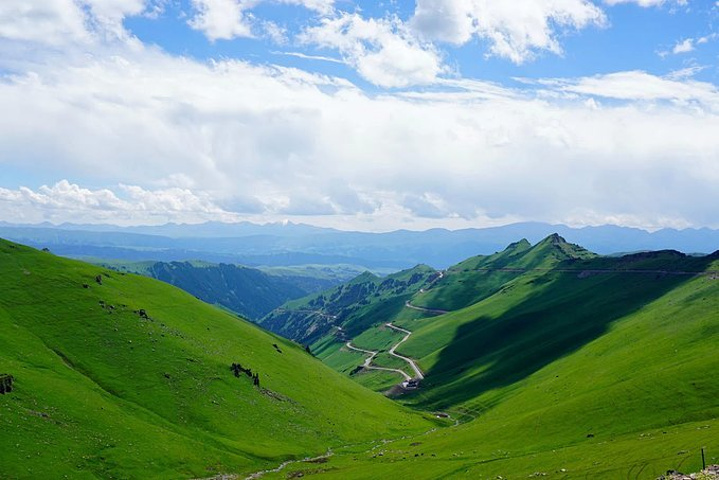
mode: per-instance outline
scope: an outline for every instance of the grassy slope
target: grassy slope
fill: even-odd
[[[490,271],[484,270],[505,268],[522,269],[543,269],[555,267],[559,262],[575,259],[584,259],[595,258],[594,254],[576,245],[568,243],[557,235],[551,235],[533,247],[524,239],[510,245],[504,250],[493,255],[472,257],[448,269],[442,279],[437,282],[429,289],[416,295],[411,299],[414,305],[430,308],[453,311],[476,303],[494,294],[507,282],[522,275],[522,272],[502,271]]]
[[[443,352],[456,361],[430,355],[422,359],[431,374],[449,377],[411,400],[431,407],[450,402],[455,416],[463,412],[475,420],[457,427],[399,441],[368,453],[340,455],[327,464],[321,478],[379,478],[402,475],[418,478],[526,478],[538,472],[553,478],[655,478],[667,470],[697,471],[701,464],[700,447],[707,447],[708,462],[719,463],[719,384],[715,378],[719,367],[719,279],[710,277],[676,277],[651,274],[603,274],[581,279],[569,274],[551,274],[549,280],[540,274],[516,283],[514,289],[464,311],[428,320],[424,327],[418,325],[415,344],[408,343],[407,351],[431,350],[431,341],[423,335],[443,323],[457,334]],[[529,296],[520,290],[533,280],[544,280],[544,292]],[[670,266],[691,266],[695,260],[676,260]],[[491,325],[507,321],[511,329],[498,331]],[[535,342],[524,342],[512,333],[517,329]],[[719,270],[719,260],[709,264],[703,259],[704,269]],[[576,329],[581,337],[572,339],[572,334],[561,334],[566,329]],[[554,355],[532,344],[558,349]],[[467,368],[454,378],[452,368]],[[512,371],[520,372],[507,379],[501,376]],[[295,470],[313,469],[298,465]],[[472,350],[463,357],[462,349]],[[575,324],[562,320],[571,317]],[[575,302],[582,295],[584,303]]]
[[[342,326],[349,339],[360,334],[373,325],[389,321],[396,315],[403,310],[405,301],[429,283],[439,274],[431,268],[421,264],[411,269],[403,271],[381,278],[367,272],[342,285],[314,295],[288,302],[262,319],[259,323],[268,329],[289,338],[306,343],[313,344],[313,352],[319,343],[323,343],[327,334],[331,335],[334,326]]]
[[[357,367],[363,364],[368,355],[351,350],[345,346],[345,341],[329,335],[314,345],[313,353],[327,365],[333,369],[345,375],[349,376],[358,383],[366,387],[379,392],[384,392],[402,381],[403,377],[397,373],[368,370],[357,371]],[[401,369],[412,375],[407,363],[386,353],[396,343],[404,337],[401,333],[386,327],[382,324],[367,330],[351,341],[358,348],[381,352],[373,359],[373,365],[383,367]]]
[[[368,306],[356,309],[345,322],[345,336],[341,339],[334,339],[334,333],[325,336],[312,346],[318,357],[334,368],[338,363],[343,367],[337,371],[348,373],[364,360],[351,363],[351,358],[343,354],[339,344],[333,346],[333,340],[342,345],[345,338],[352,338],[356,345],[371,350],[387,350],[391,345],[373,341],[385,322],[393,322],[413,330],[426,323],[434,323],[431,319],[437,316],[404,307],[405,302],[409,300],[415,305],[444,309],[454,309],[473,304],[482,299],[489,297],[504,287],[507,282],[527,274],[523,272],[484,271],[480,268],[551,268],[566,260],[593,259],[595,255],[576,245],[570,244],[554,234],[533,247],[525,240],[510,245],[507,249],[494,255],[473,257],[447,270],[441,279],[434,275],[419,288],[396,297],[382,297]],[[457,329],[440,327],[431,333],[436,340],[432,344],[438,349],[450,343]],[[363,376],[354,376],[355,380],[379,391],[385,391],[385,385],[397,380],[397,375],[374,372],[378,376],[385,376],[388,380],[383,383],[374,382],[366,383]],[[409,371],[406,363],[393,357],[379,356],[375,364],[379,366],[396,367]],[[403,336],[396,332],[392,339],[400,340]]]
[[[336,331],[324,336],[312,346],[313,353],[327,365],[339,372],[350,376],[357,382],[366,387],[379,392],[385,392],[405,379],[397,373],[366,370],[357,373],[356,368],[364,363],[367,356],[351,350],[345,347],[346,339],[350,337],[354,346],[367,350],[380,352],[373,360],[373,366],[399,369],[404,371],[411,376],[414,372],[405,361],[389,355],[387,351],[404,337],[404,334],[385,326],[386,321],[409,321],[427,317],[424,313],[402,307],[405,296],[398,301],[392,298],[388,303],[396,308],[388,308],[378,314],[363,314],[361,318],[365,325],[371,321],[373,325],[354,337],[338,336]],[[374,313],[376,306],[369,311]]]
[[[593,268],[605,259],[578,261],[559,263],[558,268],[575,267],[578,272],[528,272],[502,286],[498,293],[468,308],[445,315],[406,324],[415,334],[400,348],[401,352],[418,359],[427,376],[424,392],[418,402],[441,408],[467,401],[486,391],[512,384],[606,333],[611,323],[635,312],[691,279],[687,276],[632,273],[604,273],[583,277],[580,272],[586,268]],[[675,258],[671,267],[675,270],[706,268],[707,259]],[[634,262],[620,261],[628,268],[646,266],[643,259]]]
[[[102,269],[0,240],[0,371],[16,376],[16,391],[0,397],[0,431],[14,433],[0,436],[0,471],[5,478],[182,478],[208,476],[217,471],[246,472],[276,463],[281,458],[324,452],[330,446],[361,442],[427,428],[428,423],[415,415],[343,378],[290,342],[278,338],[196,299],[180,290],[148,278],[107,271],[100,286],[93,279]],[[228,369],[231,362],[239,362],[260,373],[263,390],[253,387],[248,377],[235,378]],[[143,319],[133,311],[145,308],[151,319]]]
[[[270,276],[256,269],[226,264],[196,267],[188,262],[157,262],[149,270],[149,276],[180,288],[211,304],[220,305],[251,320],[257,320],[273,309],[291,299],[295,299],[306,295],[306,291],[283,278]]]

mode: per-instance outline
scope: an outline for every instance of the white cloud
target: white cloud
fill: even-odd
[[[247,1],[237,0],[192,0],[193,7],[197,10],[196,15],[187,23],[194,29],[202,31],[208,39],[214,41],[220,39],[231,39],[239,37],[252,37],[252,21],[245,11],[253,6],[258,2],[251,0]]]
[[[196,14],[187,22],[192,28],[203,32],[207,38],[213,41],[222,39],[227,40],[242,37],[255,37],[253,30],[258,23],[251,11],[254,7],[268,0],[191,0]],[[274,0],[278,3],[301,6],[321,14],[328,14],[332,12],[334,0]],[[272,39],[282,43],[283,36],[281,27],[271,22],[264,21],[258,24]]]
[[[705,36],[694,38],[688,38],[678,41],[670,51],[662,51],[658,54],[663,58],[670,54],[682,54],[695,51],[700,46],[706,44],[718,38],[719,38],[719,34],[713,33]]]
[[[39,42],[55,45],[69,41],[79,41],[87,39],[88,33],[85,28],[85,16],[73,0],[20,0],[0,2],[0,37],[15,40]]]
[[[108,222],[127,225],[142,223],[154,224],[175,221],[198,222],[210,220],[221,220],[230,221],[237,220],[238,216],[225,211],[216,205],[205,195],[199,195],[185,189],[176,188],[147,190],[137,186],[118,185],[119,195],[110,189],[101,189],[93,190],[81,187],[66,180],[62,180],[51,186],[44,185],[36,190],[24,187],[13,190],[0,187],[0,220],[31,222],[49,221],[59,223],[68,221],[81,222]]]
[[[279,3],[302,6],[310,10],[312,10],[322,14],[328,14],[332,12],[334,7],[334,0],[275,0]]]
[[[671,80],[685,80],[689,79],[693,77],[699,73],[707,69],[708,67],[704,65],[695,65],[688,67],[671,72],[664,78]]]
[[[134,185],[142,191],[112,187],[111,194],[68,184],[23,192],[4,184],[4,217],[72,220],[81,205],[83,220],[136,222],[238,217],[260,219],[292,218],[348,228],[378,229],[395,227],[464,226],[519,220],[576,221],[582,211],[586,218],[634,218],[637,226],[655,226],[664,222],[717,226],[715,205],[719,204],[719,112],[715,87],[683,77],[675,80],[637,72],[543,82],[537,93],[467,80],[444,81],[433,89],[369,96],[345,80],[290,69],[228,60],[206,64],[148,49],[123,49],[106,56],[85,57],[71,62],[51,57],[33,64],[33,72],[0,81],[0,167],[6,172],[59,172],[77,185]],[[587,101],[595,96],[609,99],[600,103]]]
[[[285,52],[279,51],[273,51],[272,54],[275,55],[279,55],[290,56],[303,59],[310,60],[325,61],[323,62],[338,63],[343,64],[344,62],[339,59],[331,57],[316,55],[310,55],[299,52],[293,52],[289,51]]]
[[[719,34],[715,33],[713,33],[702,37],[700,37],[696,40],[696,44],[699,45],[705,44],[715,40],[719,38]]]
[[[691,80],[687,75],[692,74],[695,70],[677,72],[669,77],[660,77],[641,71],[618,72],[610,74],[572,79],[563,79],[545,80],[541,82],[559,91],[630,101],[669,101],[685,104],[693,101],[698,107],[719,112],[719,89],[713,84]]]
[[[288,43],[287,30],[276,23],[271,21],[262,21],[261,23],[265,36],[271,39],[275,44],[282,45]]]
[[[644,8],[652,7],[661,6],[665,4],[675,4],[679,6],[685,6],[688,4],[688,0],[604,0],[605,3],[612,6],[620,4],[632,3]]]
[[[307,28],[299,37],[300,42],[338,50],[348,64],[354,67],[362,77],[377,85],[385,87],[404,87],[412,85],[433,83],[439,74],[445,72],[440,55],[431,44],[423,43],[416,39],[401,21],[395,18],[387,19],[364,19],[358,14],[343,13],[333,18],[323,18],[317,26]]]
[[[493,55],[509,59],[518,64],[532,58],[537,51],[547,51],[561,55],[562,49],[558,38],[559,32],[568,29],[582,29],[592,25],[604,26],[606,19],[601,9],[588,0],[517,0],[510,2],[487,0],[450,0],[442,2],[431,0],[417,0],[415,12],[411,22],[412,27],[421,35],[427,39],[461,45],[467,43],[474,37],[478,37],[489,42],[489,51]]]
[[[688,53],[694,50],[694,40],[690,38],[679,42],[672,48],[672,53],[677,54]]]
[[[3,0],[0,4],[0,38],[18,41],[26,41],[55,46],[62,46],[74,43],[85,43],[95,40],[106,40],[125,39],[128,35],[122,24],[125,17],[142,14],[147,6],[145,0]]]

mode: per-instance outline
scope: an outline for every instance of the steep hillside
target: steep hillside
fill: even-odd
[[[264,270],[228,264],[218,264],[200,261],[172,262],[159,262],[149,261],[141,262],[107,261],[97,260],[93,263],[121,272],[142,274],[165,282],[178,287],[206,302],[221,306],[251,320],[255,321],[289,300],[300,298],[312,293],[330,288],[342,282],[341,278],[347,279],[344,266],[298,267],[277,269],[270,267]]]
[[[687,257],[682,254],[657,252],[654,256],[664,259],[659,270],[655,263],[647,263],[646,254],[613,259],[601,258],[558,262],[553,269],[527,270],[505,283],[494,293],[476,304],[441,316],[396,323],[412,330],[415,334],[402,346],[402,352],[418,359],[427,373],[424,392],[418,396],[418,401],[441,408],[462,403],[483,393],[515,383],[607,333],[613,323],[633,314],[694,279],[692,272],[701,272],[710,267],[711,259]],[[488,271],[489,275],[504,273]]]
[[[285,458],[320,454],[331,448],[427,430],[431,424],[379,395],[370,392],[329,369],[293,343],[280,339],[166,284],[145,277],[109,271],[0,240],[0,373],[14,377],[14,391],[0,396],[0,431],[13,433],[0,435],[0,477],[10,479],[63,478],[204,478],[220,472],[244,473],[275,465]],[[259,375],[259,386],[242,371],[232,372],[233,362]]]
[[[454,312],[422,318],[398,318],[393,322],[414,332],[399,352],[418,360],[426,376],[419,389],[400,397],[402,402],[431,410],[444,410],[463,424],[453,428],[385,444],[381,450],[333,458],[319,478],[381,478],[404,475],[414,478],[626,478],[655,479],[668,470],[696,471],[701,468],[701,448],[705,449],[707,463],[719,463],[719,383],[715,381],[719,365],[719,253],[695,259],[671,250],[610,258],[568,259],[549,269],[525,270],[482,301]],[[307,467],[297,467],[294,476]]]
[[[357,367],[364,362],[365,356],[344,346],[347,340],[352,340],[355,346],[378,352],[378,366],[397,367],[397,360],[385,356],[391,346],[377,341],[376,329],[383,330],[386,322],[410,322],[472,305],[500,291],[509,282],[528,273],[545,272],[562,264],[570,265],[583,259],[595,259],[596,255],[577,245],[571,244],[558,235],[553,234],[533,246],[525,239],[510,245],[504,250],[489,256],[472,257],[442,272],[436,272],[414,288],[401,290],[394,295],[377,295],[365,288],[375,280],[369,273],[348,284],[317,296],[289,303],[271,314],[263,322],[271,318],[274,331],[291,338],[312,342],[312,351],[325,362],[344,374],[350,374],[361,383],[379,391],[385,391],[402,379],[391,372],[366,371],[358,372]],[[302,337],[297,334],[317,325],[321,320],[326,328],[313,330],[311,336]],[[322,302],[326,296],[338,300],[327,308]],[[352,315],[340,315],[339,311],[351,311]],[[339,291],[352,294],[339,295]]]
[[[196,267],[187,262],[158,262],[149,267],[148,274],[152,277],[183,289],[209,303],[223,306],[251,320],[257,320],[287,301],[305,296],[308,292],[293,283],[280,278],[268,275],[256,269],[227,264],[223,264],[201,267]]]
[[[532,269],[550,269],[555,267],[561,262],[568,262],[596,257],[596,255],[577,245],[571,244],[557,234],[553,234],[533,246],[525,239],[509,245],[506,249],[493,255],[473,257],[449,268],[441,279],[429,289],[413,297],[412,304],[427,308],[446,310],[454,310],[471,305],[495,293],[502,285]]]
[[[311,343],[327,334],[335,327],[339,327],[349,336],[357,335],[373,324],[391,316],[404,308],[404,302],[413,294],[432,283],[438,277],[439,273],[427,266],[420,265],[413,268],[380,278],[370,272],[366,272],[346,283],[326,291],[290,302],[272,312],[260,321],[261,326],[286,337],[304,343]]]

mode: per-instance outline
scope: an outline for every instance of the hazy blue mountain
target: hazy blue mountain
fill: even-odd
[[[576,228],[540,223],[519,223],[500,227],[457,230],[433,229],[419,232],[402,230],[384,233],[349,232],[290,223],[259,225],[249,223],[227,224],[210,222],[199,225],[184,225],[172,224],[150,227],[121,227],[106,225],[12,225],[0,223],[0,236],[41,248],[46,247],[60,255],[138,260],[184,261],[193,259],[250,265],[354,264],[371,269],[381,268],[398,270],[422,264],[445,268],[471,256],[498,252],[517,238],[524,238],[534,243],[555,232],[572,242],[604,255],[622,252],[673,249],[687,253],[708,253],[719,249],[719,230],[705,229],[664,229],[654,232],[633,228],[610,226]]]

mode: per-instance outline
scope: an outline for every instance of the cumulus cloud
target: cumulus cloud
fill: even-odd
[[[672,50],[672,53],[677,54],[686,53],[690,52],[694,50],[694,39],[686,39],[681,41],[676,44]]]
[[[66,180],[62,180],[51,186],[44,185],[35,190],[25,187],[12,190],[0,187],[1,220],[32,222],[49,221],[59,223],[68,221],[81,222],[96,222],[100,221],[131,225],[141,223],[164,223],[174,221],[197,222],[211,220],[235,221],[238,216],[225,211],[216,205],[205,195],[178,188],[147,190],[138,186],[118,185],[119,194],[107,188],[94,190],[83,188]]]
[[[686,78],[674,80],[641,72],[624,72],[598,77],[547,80],[528,90],[515,90],[487,83],[455,80],[432,90],[370,96],[345,80],[298,70],[229,60],[206,63],[170,56],[152,49],[126,49],[101,57],[86,57],[69,64],[51,57],[43,64],[33,64],[33,72],[0,81],[0,102],[6,115],[0,116],[0,167],[9,171],[59,171],[73,182],[23,192],[3,184],[4,216],[56,219],[84,211],[84,221],[115,221],[112,211],[130,212],[116,218],[156,219],[245,218],[294,218],[348,228],[463,226],[526,219],[562,222],[580,217],[637,219],[637,227],[664,224],[716,225],[715,205],[719,204],[719,154],[717,94],[715,87]],[[115,185],[109,193],[85,185]]]
[[[372,83],[385,87],[403,87],[412,85],[432,83],[445,69],[442,65],[442,59],[432,44],[420,42],[398,18],[366,19],[356,13],[343,13],[335,17],[322,19],[319,25],[307,28],[299,37],[300,42],[338,50],[348,64],[356,68],[359,74]]]
[[[23,41],[27,41],[55,46],[61,46],[73,43],[85,43],[96,39],[104,40],[108,38],[124,38],[127,34],[122,25],[123,18],[143,13],[149,5],[145,0],[4,0],[0,5],[0,38]]]
[[[254,1],[222,0],[192,0],[192,4],[197,12],[188,23],[192,28],[203,32],[207,38],[213,41],[220,39],[231,39],[239,37],[252,37],[251,16],[247,15],[246,10],[258,3]]]
[[[276,24],[263,21],[258,22],[250,10],[267,0],[191,0],[195,13],[188,23],[192,28],[203,32],[206,37],[212,41],[221,39],[226,40],[242,37],[254,37],[253,29],[261,28],[274,40],[283,39],[280,28]],[[334,0],[275,0],[279,3],[301,6],[321,14],[328,14],[332,12]]]
[[[558,39],[559,33],[567,29],[579,30],[592,25],[600,26],[605,24],[606,18],[601,9],[588,0],[517,0],[510,2],[501,2],[489,0],[452,0],[441,2],[430,0],[417,0],[415,12],[411,22],[412,27],[426,39],[462,45],[477,37],[489,42],[489,52],[493,55],[509,59],[516,63],[522,63],[532,58],[537,51],[547,51],[561,55],[562,49]]]
[[[0,37],[9,39],[56,44],[70,40],[80,41],[89,37],[84,25],[85,16],[73,0],[29,0],[27,1],[8,1],[0,3]]]
[[[579,224],[614,220],[638,226],[717,225],[715,205],[719,204],[719,95],[714,85],[692,79],[692,69],[665,76],[633,71],[578,78],[544,79],[517,89],[489,82],[445,77],[440,51],[416,32],[454,45],[484,36],[479,20],[450,28],[409,25],[396,18],[366,19],[362,15],[331,12],[332,2],[289,2],[329,13],[301,35],[304,43],[333,50],[374,84],[404,88],[370,95],[345,79],[289,68],[228,59],[204,62],[171,55],[136,42],[111,42],[85,49],[82,55],[39,50],[29,57],[0,55],[0,69],[7,72],[0,80],[0,168],[4,173],[0,182],[13,182],[11,175],[28,178],[39,172],[65,180],[51,186],[0,183],[0,215],[7,221],[149,222],[293,218],[331,226],[370,229],[487,225],[528,219]],[[61,0],[31,3],[19,18],[58,18],[44,36],[9,29],[7,19],[23,2],[1,3],[0,30],[10,53],[18,42],[95,41],[99,31],[112,32],[126,16],[146,13],[153,4],[100,0],[77,11]],[[517,30],[500,5],[471,1],[494,13],[495,29],[521,55],[558,48],[559,28],[578,28],[603,21],[589,5],[575,0],[527,3],[527,26],[540,35]],[[426,88],[409,88],[414,84],[432,84]]]

